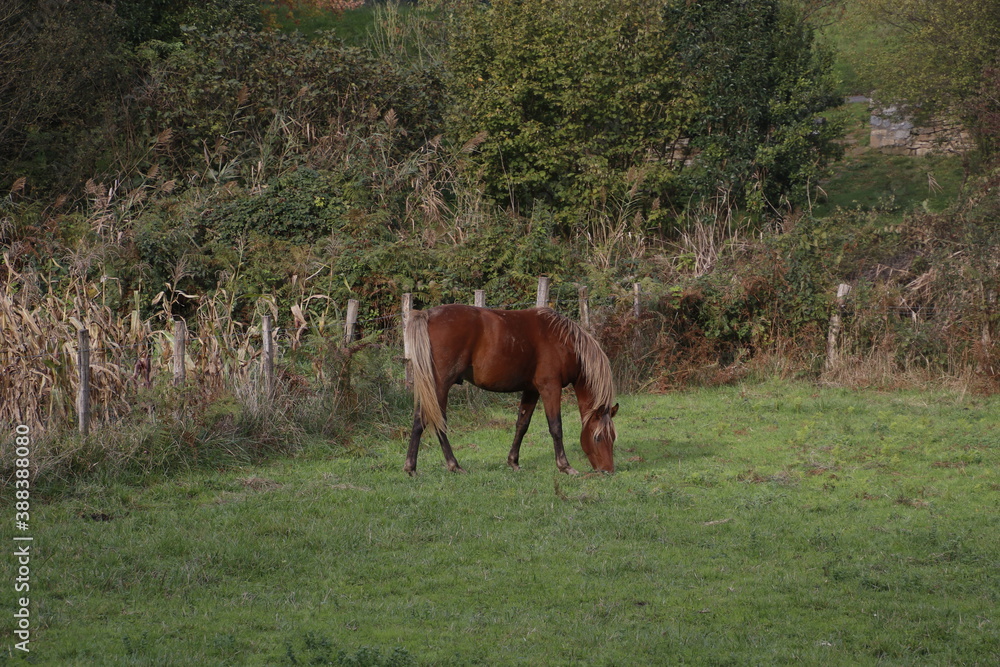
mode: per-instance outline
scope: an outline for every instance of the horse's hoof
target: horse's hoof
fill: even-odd
[[[457,464],[447,466],[450,472],[456,473],[465,474],[466,472],[461,466]]]
[[[560,470],[563,473],[570,475],[578,475],[579,473],[578,471],[573,468],[569,466],[567,466],[567,467]]]
[[[509,462],[508,461],[508,466],[514,471],[520,471],[520,467],[517,463]]]
[[[413,477],[417,476],[417,472],[415,468],[405,467],[404,468],[404,472],[410,476]]]

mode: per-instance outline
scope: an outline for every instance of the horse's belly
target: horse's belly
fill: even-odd
[[[478,367],[474,365],[463,374],[463,378],[476,386],[489,391],[498,392],[508,392],[523,391],[531,387],[531,381],[530,374],[525,372],[521,369],[501,366]]]

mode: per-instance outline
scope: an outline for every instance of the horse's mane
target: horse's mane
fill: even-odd
[[[597,411],[610,408],[615,403],[615,394],[613,378],[608,358],[594,338],[578,324],[548,308],[539,308],[538,311],[554,328],[563,341],[573,346],[581,366],[581,371],[593,398],[593,405],[589,413],[585,416],[584,421],[588,419]]]

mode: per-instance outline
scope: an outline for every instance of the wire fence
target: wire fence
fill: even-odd
[[[151,322],[115,320],[102,311],[92,318],[62,314],[47,324],[31,318],[25,309],[0,308],[0,333],[7,338],[0,351],[0,420],[39,427],[76,422],[81,433],[88,433],[91,421],[112,422],[133,412],[145,393],[170,388],[196,387],[207,395],[235,385],[261,384],[268,393],[276,389],[275,367],[280,374],[303,359],[320,375],[323,356],[361,346],[397,349],[403,357],[402,331],[413,304],[413,296],[404,293],[397,312],[358,317],[361,303],[351,299],[342,318],[319,325],[300,309],[292,326],[272,327],[270,315],[250,323],[235,322],[229,314],[194,315],[191,331],[183,320],[166,322],[164,328],[154,328]],[[847,348],[872,337],[873,322],[905,320],[915,328],[940,326],[951,331],[962,328],[968,337],[982,328],[983,342],[989,342],[989,323],[963,317],[959,310],[940,305],[899,302],[876,304],[851,298],[849,286],[839,287],[828,329],[827,368],[834,366]],[[620,295],[591,296],[586,287],[552,289],[548,277],[539,277],[536,300],[505,304],[508,310],[547,305],[591,329],[591,311],[630,310],[637,320],[645,308],[639,285],[634,284],[630,300]],[[474,304],[486,306],[486,293],[477,289]]]
[[[414,300],[407,293],[396,312],[359,317],[360,301],[349,300],[344,317],[319,327],[300,309],[293,326],[271,327],[271,316],[262,316],[252,323],[238,323],[227,315],[197,313],[193,318],[191,330],[183,319],[165,322],[162,328],[128,317],[116,319],[106,309],[91,313],[85,305],[74,310],[36,317],[6,301],[0,311],[0,328],[10,343],[0,347],[0,419],[44,429],[52,425],[76,422],[81,433],[88,433],[92,422],[111,423],[135,411],[147,393],[173,388],[195,387],[208,395],[227,386],[261,383],[268,392],[275,390],[275,363],[281,369],[298,360],[320,357],[332,350],[364,346],[402,349],[403,327]],[[591,310],[619,303],[615,296],[590,297],[582,287],[574,300],[564,291],[553,291],[548,277],[539,277],[536,300],[504,304],[508,310],[547,305],[574,319],[585,320]],[[485,306],[485,291],[476,290],[475,304]],[[639,310],[639,290],[635,288],[633,308]]]

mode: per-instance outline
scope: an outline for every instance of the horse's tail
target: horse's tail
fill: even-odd
[[[425,427],[436,433],[443,433],[445,429],[445,419],[438,401],[431,352],[430,339],[428,333],[428,311],[412,311],[404,333],[404,343],[409,352],[409,358],[412,363],[414,382],[414,397],[415,409],[421,414]]]

